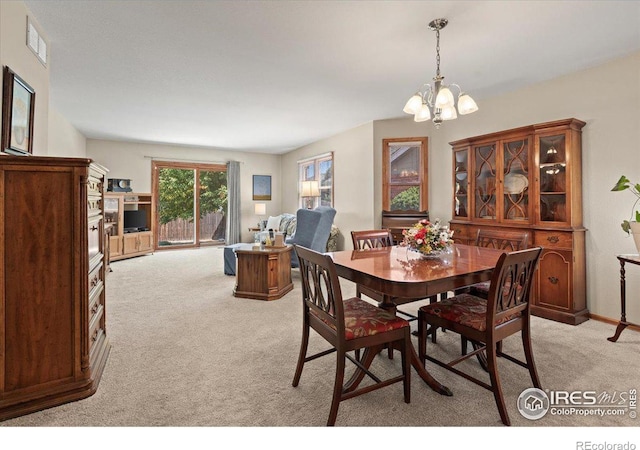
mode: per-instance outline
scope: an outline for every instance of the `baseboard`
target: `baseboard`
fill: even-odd
[[[619,323],[619,319],[613,319],[606,317],[590,313],[589,316],[591,319],[602,322],[614,325],[616,325]],[[627,328],[626,329],[632,330],[638,332],[640,332],[640,325],[629,324]]]

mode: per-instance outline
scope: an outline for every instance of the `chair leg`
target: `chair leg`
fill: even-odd
[[[437,341],[437,327],[433,326],[431,330],[431,334],[432,342],[435,344]],[[431,304],[438,301],[438,297],[437,294],[429,297],[428,296],[429,304]]]
[[[411,395],[410,396],[411,380],[411,369],[409,353],[410,350],[409,347],[411,344],[411,335],[409,329],[406,330],[405,338],[402,345],[402,365],[403,377],[404,399],[405,403],[409,404]]]
[[[503,424],[510,426],[510,420],[508,416],[500,381],[499,375],[497,369],[497,358],[495,345],[490,345],[488,344],[486,348],[487,360],[487,366],[490,377],[493,394]]]
[[[300,349],[299,356],[293,381],[292,383],[293,387],[297,387],[300,379],[303,368],[308,346],[309,338],[309,324],[305,323],[303,326],[303,331],[301,345]]]
[[[392,345],[388,345],[387,349],[388,353],[388,359],[392,360],[393,358],[393,352],[394,350]]]
[[[418,353],[419,359],[424,367],[425,363],[427,332],[428,323],[427,323],[423,313],[420,310],[418,313]]]
[[[338,409],[341,400],[343,387],[345,368],[345,356],[344,351],[337,351],[336,374],[334,384],[333,396],[327,426],[334,426],[336,421]]]
[[[529,324],[525,323],[522,330],[522,339],[527,366],[531,377],[531,379],[534,387],[541,389],[541,385],[535,364],[532,349],[530,335],[530,331]]]

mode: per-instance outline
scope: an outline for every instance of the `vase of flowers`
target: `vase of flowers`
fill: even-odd
[[[636,199],[632,206],[630,220],[623,220],[621,226],[624,232],[633,235],[636,247],[640,254],[640,209],[635,209],[640,201],[640,183],[632,183],[627,177],[622,175],[611,191],[621,191],[628,190],[632,192]]]
[[[432,223],[429,220],[423,219],[410,228],[403,231],[403,240],[401,245],[419,253],[426,258],[436,258],[450,252],[450,247],[453,242],[453,231],[446,226],[441,226],[439,218]]]

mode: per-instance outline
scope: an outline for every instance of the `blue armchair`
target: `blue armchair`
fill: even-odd
[[[313,210],[299,209],[296,214],[297,225],[295,234],[289,239],[287,239],[287,243],[292,244],[296,244],[320,252],[325,252],[334,218],[336,214],[336,210],[330,207],[321,206]],[[291,267],[299,267],[299,263],[295,252],[292,252]]]

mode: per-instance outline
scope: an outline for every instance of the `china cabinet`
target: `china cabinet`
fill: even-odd
[[[106,325],[103,188],[107,170],[87,159],[67,158],[0,156],[0,317],[0,421],[90,396],[95,393],[108,357],[110,347]]]
[[[543,247],[532,295],[532,314],[571,324],[578,324],[588,319],[586,296],[585,230],[582,223],[581,131],[585,123],[575,118],[538,124],[460,140],[451,143],[453,151],[453,207],[451,224],[456,242],[473,244],[478,230],[483,228],[530,231],[533,245]]]

